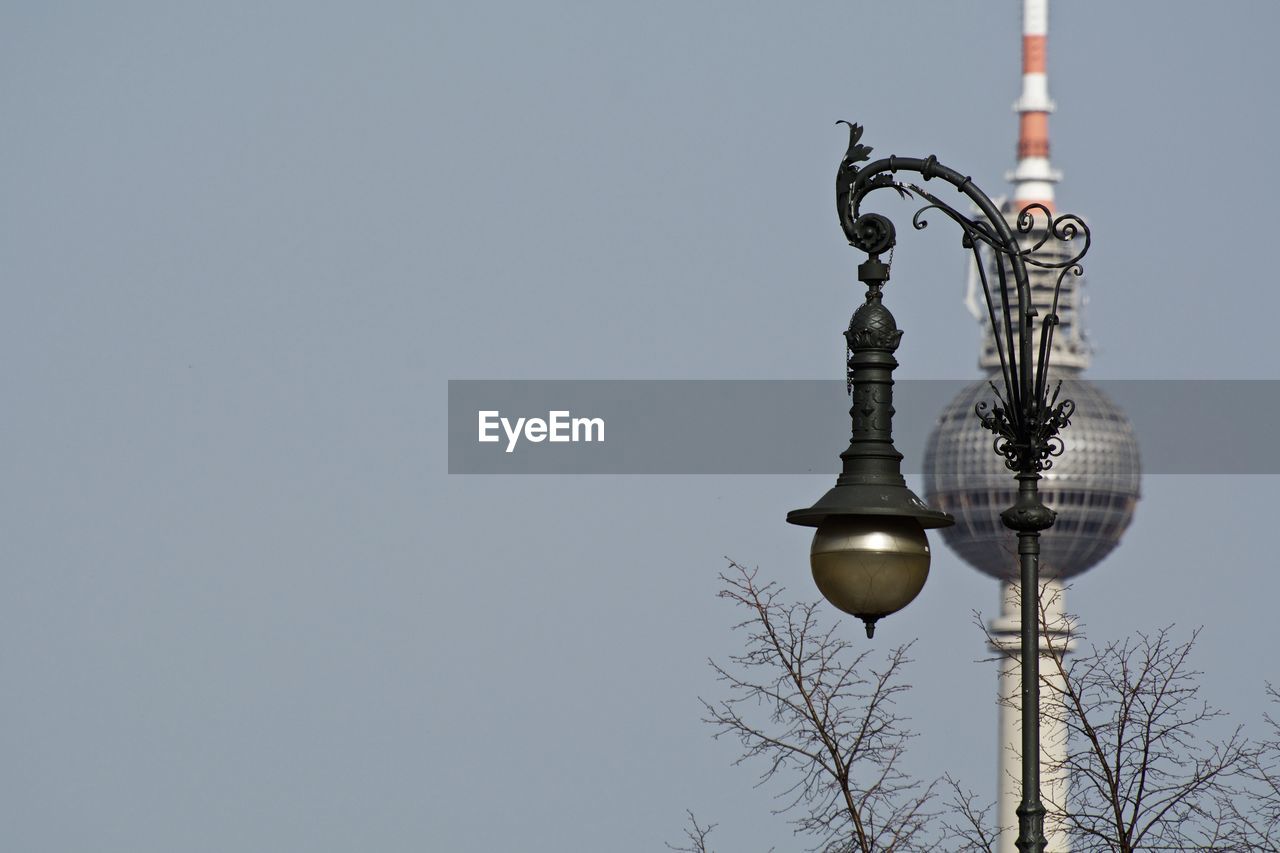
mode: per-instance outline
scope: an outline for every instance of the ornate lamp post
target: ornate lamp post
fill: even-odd
[[[1022,799],[1018,809],[1018,850],[1044,852],[1044,807],[1040,799],[1039,686],[1039,534],[1054,524],[1055,513],[1040,500],[1038,481],[1065,447],[1057,433],[1068,426],[1075,404],[1058,398],[1060,382],[1050,389],[1048,372],[1061,283],[1067,274],[1081,275],[1078,263],[1090,248],[1089,228],[1075,215],[1054,216],[1043,204],[1029,204],[1018,216],[1015,235],[994,203],[970,178],[937,162],[936,158],[885,158],[868,163],[871,148],[861,144],[862,126],[850,124],[850,144],[837,172],[836,191],[838,216],[849,243],[869,255],[857,270],[868,289],[864,303],[855,311],[846,335],[849,349],[848,376],[852,398],[852,435],[836,485],[810,507],[789,512],[788,522],[817,528],[811,551],[812,572],[819,590],[835,606],[864,620],[869,638],[877,620],[906,606],[918,594],[927,576],[930,556],[924,530],[954,524],[950,515],[930,508],[906,487],[892,435],[894,354],[902,334],[882,300],[890,265],[879,256],[893,249],[896,239],[893,223],[881,214],[860,212],[863,199],[874,190],[888,188],[929,202],[912,217],[915,229],[925,228],[924,213],[936,209],[960,226],[963,244],[974,256],[999,354],[1002,388],[991,382],[994,400],[977,403],[975,414],[994,435],[993,447],[1019,482],[1016,502],[1000,515],[1005,526],[1016,532],[1020,562],[1021,630]],[[981,215],[969,217],[916,184],[897,181],[897,172],[916,173],[926,182],[940,178],[969,199]],[[1032,301],[1027,265],[1058,269],[1050,311],[1040,317]],[[1083,237],[1081,250],[1065,260],[1037,258],[1037,252],[1048,240],[1067,241]],[[984,255],[992,259],[997,282],[989,282]],[[1034,222],[1041,214],[1048,223],[1040,232]]]

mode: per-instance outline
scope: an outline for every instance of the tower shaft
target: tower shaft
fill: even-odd
[[[1057,659],[1071,650],[1072,644],[1067,633],[1063,609],[1063,584],[1057,580],[1042,581],[1041,600],[1043,619],[1039,650],[1041,683],[1040,700],[1040,742],[1041,798],[1048,810],[1045,821],[1046,851],[1064,853],[1070,849],[1067,829],[1055,815],[1065,807],[1069,781],[1064,766],[1067,756],[1067,731]],[[1018,824],[1016,809],[1022,796],[1021,781],[1022,728],[1021,709],[1020,586],[1013,581],[1002,584],[1002,612],[989,626],[989,649],[998,655],[999,665],[997,790],[996,811],[997,853],[1014,853]]]

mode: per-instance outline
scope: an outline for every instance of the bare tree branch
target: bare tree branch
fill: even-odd
[[[668,843],[664,846],[677,853],[713,853],[707,843],[707,838],[718,824],[711,823],[705,826],[701,825],[692,811],[686,810],[688,825],[684,830],[688,845],[678,847]]]
[[[797,832],[811,837],[820,851],[909,851],[930,849],[923,832],[933,813],[934,785],[925,786],[903,773],[899,764],[912,735],[895,706],[897,695],[910,688],[900,679],[908,660],[909,645],[893,649],[881,663],[868,652],[858,652],[838,634],[839,623],[824,624],[818,615],[820,604],[784,602],[775,583],[758,583],[757,572],[730,561],[719,596],[746,610],[748,616],[735,627],[745,633],[744,651],[730,658],[728,664],[710,663],[729,696],[716,702],[703,701],[707,722],[717,727],[716,736],[734,736],[744,749],[738,763],[750,760],[761,765],[760,784],[776,780],[782,770],[790,777],[775,794],[783,802],[777,812],[796,812],[792,820]]]
[[[991,813],[994,808],[994,802],[984,806],[977,806],[977,795],[964,787],[955,779],[948,775],[943,778],[943,784],[950,791],[946,804],[949,810],[948,818],[941,823],[944,835],[950,845],[948,849],[956,853],[974,851],[989,853],[995,849],[997,838],[992,829]]]
[[[758,573],[730,560],[719,596],[747,613],[735,629],[745,635],[741,653],[710,664],[727,695],[715,702],[703,700],[706,721],[716,727],[716,737],[733,736],[743,748],[737,762],[760,766],[759,785],[774,784],[779,813],[790,813],[793,827],[823,853],[913,853],[926,850],[993,851],[999,839],[988,807],[950,776],[927,786],[909,777],[900,765],[913,734],[897,709],[911,645],[891,649],[883,658],[858,649],[838,634],[839,621],[823,621],[819,603],[786,602],[776,584],[759,582]],[[1225,728],[1225,714],[1200,698],[1200,674],[1189,662],[1199,631],[1180,641],[1168,627],[1075,652],[1073,644],[1084,639],[1078,623],[1042,590],[1040,605],[1043,651],[1041,718],[1046,727],[1068,735],[1044,770],[1047,778],[1068,778],[1069,785],[1044,801],[1055,821],[1067,830],[1075,853],[1151,851],[1280,851],[1280,725],[1268,715],[1269,738],[1253,743],[1239,727]],[[701,826],[690,813],[684,853],[710,853],[706,840],[714,825]],[[1271,699],[1280,704],[1280,692],[1268,685]],[[949,795],[938,805],[939,787]]]
[[[1066,640],[1083,638],[1077,621],[1069,616],[1051,626],[1043,597],[1040,609],[1043,633],[1051,648],[1042,685],[1062,700],[1042,702],[1041,719],[1064,724],[1069,736],[1065,759],[1052,770],[1066,773],[1070,781],[1068,802],[1056,805],[1056,817],[1068,827],[1075,851],[1199,850],[1243,850],[1237,821],[1229,806],[1258,749],[1235,727],[1216,740],[1208,736],[1225,714],[1200,698],[1200,672],[1190,667],[1189,658],[1200,631],[1179,642],[1172,637],[1172,626],[1096,646],[1077,656],[1064,653]]]
[[[1240,833],[1250,849],[1266,853],[1280,853],[1280,724],[1268,713],[1264,718],[1268,732],[1259,742],[1257,751],[1251,755],[1246,772],[1247,782],[1239,796],[1230,798],[1227,805],[1240,827]],[[1271,684],[1266,684],[1266,693],[1272,702],[1280,705],[1280,692]]]

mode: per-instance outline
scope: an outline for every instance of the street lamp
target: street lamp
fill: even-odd
[[[1040,799],[1039,734],[1039,534],[1053,525],[1056,514],[1041,501],[1037,482],[1064,448],[1059,432],[1069,425],[1075,404],[1059,397],[1060,382],[1050,389],[1048,370],[1061,284],[1066,274],[1081,275],[1079,263],[1091,244],[1087,226],[1075,215],[1054,216],[1043,204],[1030,204],[1017,215],[1016,230],[1029,245],[1023,246],[993,201],[966,176],[937,162],[937,158],[883,158],[867,164],[871,148],[860,143],[862,127],[850,123],[850,144],[837,172],[836,191],[839,220],[849,243],[869,256],[858,268],[859,279],[868,286],[865,302],[855,311],[847,331],[852,435],[836,485],[810,507],[789,512],[787,522],[817,528],[810,555],[815,584],[833,605],[862,619],[871,638],[877,620],[906,606],[919,592],[928,574],[929,550],[924,530],[954,524],[952,517],[929,507],[906,487],[892,435],[894,355],[902,334],[881,298],[890,268],[879,256],[892,250],[896,241],[893,222],[878,213],[861,213],[861,202],[871,191],[887,188],[928,201],[911,220],[917,230],[927,226],[922,214],[935,209],[961,226],[963,246],[973,252],[999,356],[1002,387],[991,384],[995,400],[978,403],[974,413],[994,435],[993,447],[1019,482],[1015,503],[1001,514],[1002,524],[1016,532],[1020,562],[1021,629],[1022,800],[1018,808],[1018,850],[1044,852],[1044,807]],[[898,182],[898,171],[949,183],[978,209],[976,218],[966,215],[916,184]],[[1058,270],[1048,313],[1040,316],[1032,300],[1027,264]],[[1060,254],[1036,257],[1048,240],[1067,241],[1083,237],[1081,250],[1063,261]],[[997,279],[994,287],[988,278],[988,259]],[[1040,230],[1035,226],[1038,215],[1047,220]]]

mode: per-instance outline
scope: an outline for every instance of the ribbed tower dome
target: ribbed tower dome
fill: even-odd
[[[1073,400],[1077,406],[1069,427],[1061,433],[1066,449],[1040,482],[1044,503],[1059,513],[1054,526],[1042,534],[1041,575],[1046,578],[1069,578],[1092,568],[1115,548],[1131,520],[1140,492],[1139,448],[1128,418],[1097,386],[1081,377],[1063,381],[1061,397]],[[974,412],[975,403],[995,398],[986,379],[967,385],[941,415],[927,445],[924,470],[926,502],[954,516],[957,524],[941,531],[947,544],[970,564],[984,573],[1008,581],[1017,577],[1016,537],[1000,521],[1000,513],[1014,502],[1016,483],[1012,473],[992,448],[993,435],[982,426]]]

